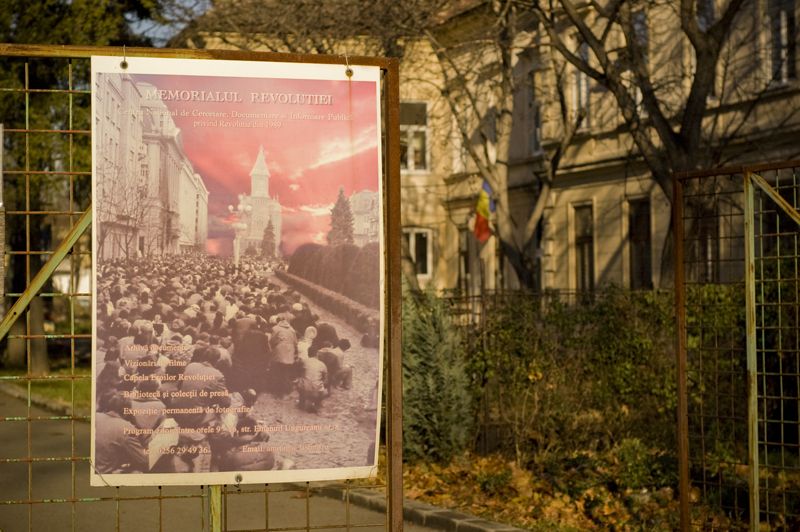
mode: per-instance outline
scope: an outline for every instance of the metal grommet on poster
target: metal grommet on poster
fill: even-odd
[[[353,75],[353,71],[349,64],[349,60],[346,52],[344,55],[346,65],[345,74],[347,78],[351,78]]]

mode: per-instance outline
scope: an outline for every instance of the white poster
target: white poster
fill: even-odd
[[[129,58],[124,69],[118,56],[92,58],[94,315],[93,346],[92,485],[238,484],[341,479],[370,476],[376,472],[382,370],[383,262],[379,68],[354,66],[350,78],[341,65]]]

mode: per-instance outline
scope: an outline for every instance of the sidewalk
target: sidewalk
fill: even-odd
[[[515,532],[523,530],[521,529],[485,520],[460,512],[444,509],[421,502],[405,499],[403,507],[404,518],[407,524],[406,529],[411,532],[442,531],[465,532]],[[385,514],[386,502],[384,494],[377,490],[368,488],[350,488],[349,493],[349,502],[353,505],[375,514]],[[70,404],[55,402],[34,394],[29,398],[32,405],[60,416],[71,416],[71,408]],[[348,492],[337,486],[314,487],[314,491],[323,497],[344,502]],[[0,383],[0,393],[24,401],[28,399],[27,390],[9,383]],[[14,444],[10,435],[6,435],[3,446]],[[66,452],[71,446],[67,437],[63,443]],[[88,425],[87,423],[86,432],[87,441],[83,442],[88,452]],[[78,411],[77,416],[86,416],[90,413]],[[6,455],[5,449],[0,449],[0,458]],[[0,502],[7,498],[0,492]],[[3,412],[3,415],[8,415],[12,412]],[[14,412],[17,416],[23,412]],[[19,480],[24,482],[24,477]],[[15,410],[23,406],[19,405]]]
[[[405,521],[436,530],[458,532],[521,532],[523,529],[489,521],[467,514],[441,508],[428,504],[404,498],[403,511]],[[355,488],[349,490],[350,503],[383,513],[386,507],[386,501],[383,494],[372,489],[361,489]],[[338,488],[332,487],[322,489],[320,494],[344,500],[345,496],[344,491]]]

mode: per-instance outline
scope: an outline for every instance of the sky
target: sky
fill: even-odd
[[[289,255],[304,242],[324,242],[330,226],[330,210],[342,186],[346,195],[363,190],[378,191],[379,165],[376,89],[374,83],[343,80],[323,80],[236,78],[213,76],[177,76],[136,74],[133,78],[164,90],[192,90],[237,93],[243,101],[239,103],[164,100],[179,130],[184,151],[209,191],[209,252],[228,255],[231,251],[233,233],[227,220],[228,205],[237,205],[239,194],[250,194],[250,172],[262,145],[270,174],[268,195],[279,200],[283,210],[282,253]],[[251,102],[251,92],[331,95],[331,105],[287,104]],[[237,118],[233,113],[273,113],[279,115],[277,119]],[[322,120],[302,119],[292,114],[322,115]],[[227,118],[199,115],[203,113],[227,113]],[[241,127],[241,123],[255,124],[259,127]]]

